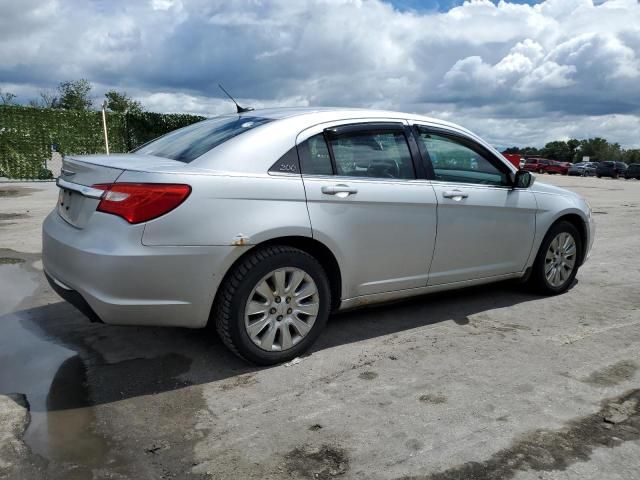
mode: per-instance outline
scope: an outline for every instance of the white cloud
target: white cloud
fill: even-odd
[[[179,0],[151,0],[150,4],[153,10],[160,10],[165,11],[173,8],[174,9],[178,10],[178,11],[182,9],[182,2]]]
[[[590,0],[547,0],[535,6],[474,0],[445,12],[399,11],[379,0],[315,0],[307,2],[243,0],[211,0],[87,1],[0,0],[0,87],[17,92],[25,102],[26,96],[67,79],[86,77],[97,85],[96,94],[107,88],[126,89],[150,109],[215,114],[230,108],[216,86],[221,81],[232,93],[253,106],[306,105],[367,106],[419,112],[453,120],[477,130],[482,135],[505,144],[542,143],[559,135],[602,135],[628,146],[640,146],[637,130],[640,101],[640,6],[636,0],[612,0],[595,4]]]

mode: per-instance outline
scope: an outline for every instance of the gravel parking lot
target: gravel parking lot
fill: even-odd
[[[538,179],[580,192],[592,205],[597,223],[597,237],[591,256],[568,293],[555,297],[539,297],[507,283],[418,298],[407,302],[335,315],[311,353],[296,364],[255,369],[230,354],[210,331],[107,326],[92,323],[50,291],[41,272],[40,224],[55,202],[57,190],[52,183],[0,183],[0,478],[59,479],[109,478],[322,479],[337,477],[353,479],[640,479],[640,181],[542,175]]]

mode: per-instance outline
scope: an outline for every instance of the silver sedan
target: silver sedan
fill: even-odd
[[[507,279],[521,279],[544,294],[559,294],[568,289],[589,252],[595,234],[590,207],[575,193],[537,182],[528,171],[518,171],[491,146],[468,130],[450,123],[416,115],[382,111],[335,109],[271,109],[216,117],[167,134],[128,154],[65,157],[58,204],[43,224],[43,258],[46,275],[54,289],[90,317],[108,324],[201,327],[214,324],[226,345],[243,358],[262,365],[286,361],[306,351],[317,338],[331,311]]]

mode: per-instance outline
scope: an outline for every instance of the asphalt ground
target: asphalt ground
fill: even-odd
[[[640,479],[640,181],[541,175],[538,179],[580,192],[592,205],[598,226],[593,253],[567,294],[540,298],[509,282],[422,297],[403,302],[333,316],[311,353],[296,364],[257,369],[236,358],[207,330],[107,326],[93,323],[51,291],[42,276],[40,225],[57,200],[55,184],[0,183],[0,479],[152,479],[161,478],[272,479],[289,478],[402,479]]]

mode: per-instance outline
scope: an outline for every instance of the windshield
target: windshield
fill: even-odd
[[[202,121],[169,133],[132,151],[139,154],[153,155],[188,163],[221,144],[232,138],[256,127],[257,127],[273,120],[268,118],[247,116],[235,116],[218,118]]]

